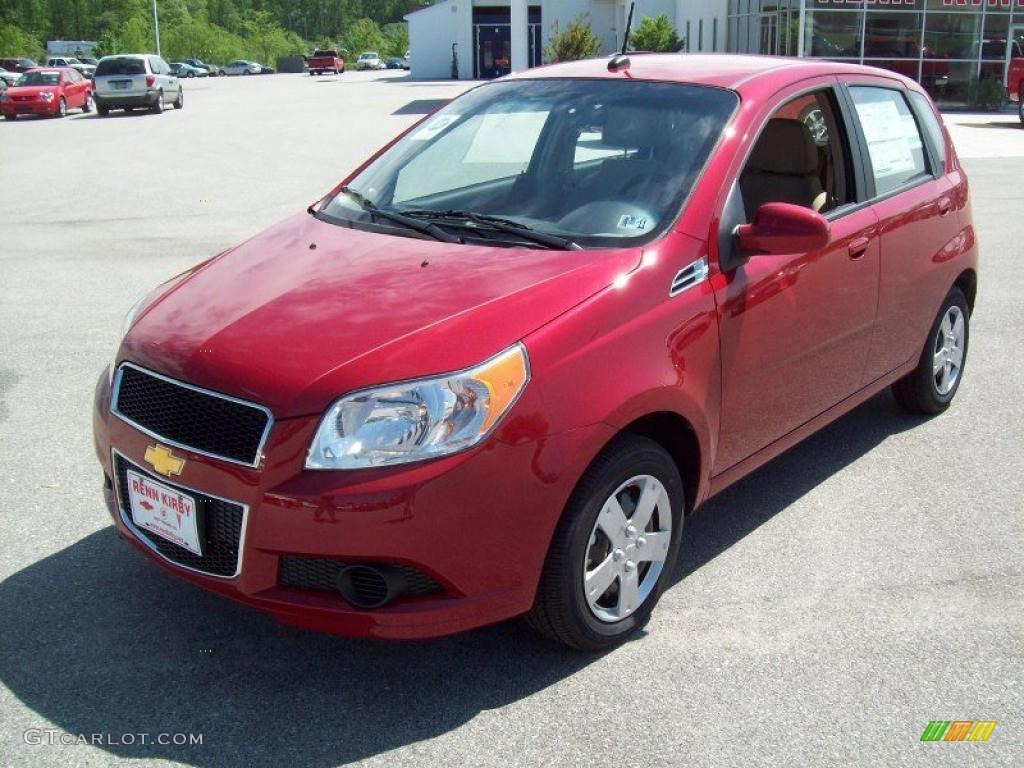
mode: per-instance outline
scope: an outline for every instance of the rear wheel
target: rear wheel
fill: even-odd
[[[183,108],[183,89],[179,89],[178,95],[176,99],[173,104],[174,108],[179,110]]]
[[[916,369],[893,385],[892,390],[894,397],[903,408],[913,413],[933,415],[940,413],[948,408],[959,387],[967,354],[969,338],[969,309],[966,297],[960,287],[954,287],[946,297],[930,331]]]
[[[1018,113],[1021,124],[1024,126],[1024,87],[1022,87],[1020,92],[1018,96]]]
[[[150,111],[155,114],[159,114],[163,112],[164,108],[163,92],[162,90],[158,92],[156,100],[151,106]]]
[[[94,98],[92,93],[87,93],[85,101],[82,108],[82,113],[91,113],[95,106]]]
[[[684,498],[681,479],[673,459],[657,442],[638,436],[624,434],[608,445],[585,472],[567,504],[552,541],[528,623],[551,639],[580,650],[598,650],[619,644],[646,623],[664,588],[669,582],[680,547]]]
[[[98,115],[105,117],[109,114],[109,108],[101,104],[97,104],[96,110]]]

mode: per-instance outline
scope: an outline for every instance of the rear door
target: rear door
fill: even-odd
[[[944,137],[926,98],[890,79],[857,77],[848,78],[845,84],[854,123],[864,149],[862,154],[872,206],[879,220],[881,262],[877,316],[863,381],[865,385],[917,358],[940,302],[948,288],[944,271],[936,268],[945,260],[944,255],[959,235],[960,227],[951,181],[947,175]]]

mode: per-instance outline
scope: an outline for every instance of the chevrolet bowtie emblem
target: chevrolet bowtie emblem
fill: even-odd
[[[144,458],[146,462],[150,464],[157,473],[169,477],[172,475],[180,475],[185,465],[185,459],[174,456],[171,450],[160,445],[150,445],[146,450]]]

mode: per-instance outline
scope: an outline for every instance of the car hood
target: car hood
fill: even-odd
[[[169,283],[149,298],[124,341],[122,357],[175,378],[266,405],[280,418],[318,413],[340,395],[367,386],[463,369],[485,360],[612,283],[616,277],[637,267],[640,249],[571,251],[447,244],[441,242],[373,233],[334,225],[301,213]]]

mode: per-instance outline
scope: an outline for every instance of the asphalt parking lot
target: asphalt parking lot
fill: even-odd
[[[643,636],[604,656],[583,656],[545,644],[516,621],[444,640],[403,644],[349,640],[292,630],[163,574],[117,538],[103,505],[90,432],[94,380],[111,356],[124,311],[149,288],[311,203],[422,112],[468,87],[466,83],[417,83],[398,73],[348,73],[339,77],[278,76],[188,81],[183,111],[0,123],[0,741],[0,766],[105,765],[124,759],[198,766],[327,766],[353,762],[388,766],[859,765],[1024,765],[1024,357],[1016,350],[1024,329],[1024,133],[1011,115],[948,118],[971,181],[983,265],[964,381],[952,410],[930,421],[905,416],[886,392],[713,499],[689,524],[677,577]],[[918,741],[929,720],[998,720],[988,743],[932,744]],[[105,737],[95,746],[31,744],[30,728]],[[201,745],[126,743],[125,734],[202,733]]]

